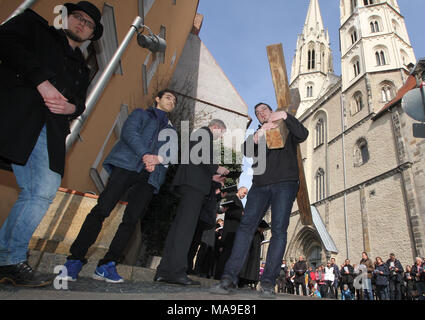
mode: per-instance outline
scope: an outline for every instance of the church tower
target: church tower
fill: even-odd
[[[355,115],[365,109],[370,113],[377,112],[386,103],[394,98],[397,91],[402,85],[405,80],[403,69],[407,69],[408,63],[415,63],[416,59],[408,35],[404,19],[400,12],[397,0],[340,0],[341,19],[340,38],[341,53],[342,91],[347,101],[346,110],[350,115]]]
[[[333,59],[329,39],[329,33],[324,27],[318,0],[310,0],[307,16],[302,33],[298,36],[296,53],[293,60],[290,84],[290,88],[298,88],[301,96],[301,102],[297,114],[299,116],[317,101],[320,96],[326,91],[330,84],[335,83],[335,77],[333,74]]]

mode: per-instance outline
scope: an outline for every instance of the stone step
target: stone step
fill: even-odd
[[[66,261],[66,255],[31,250],[28,261],[31,267],[35,270],[39,272],[51,274],[55,273],[58,274],[60,270],[60,267],[64,265]],[[120,264],[116,266],[118,272],[126,281],[141,282],[152,282],[157,269],[144,268],[142,267]],[[79,275],[79,276],[88,278],[92,276],[97,266],[98,260],[90,259],[88,262],[83,268]],[[202,287],[209,287],[218,282],[217,280],[194,276],[189,276],[194,280],[200,281]]]

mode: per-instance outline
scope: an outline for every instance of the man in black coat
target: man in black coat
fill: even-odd
[[[390,299],[393,300],[401,300],[401,286],[403,279],[404,270],[402,265],[399,260],[395,258],[395,254],[391,253],[389,258],[386,262],[387,267],[388,267],[390,272],[389,279],[389,291]]]
[[[299,256],[299,261],[295,263],[294,267],[295,277],[295,284],[296,294],[300,296],[299,287],[301,285],[303,295],[305,296],[307,295],[305,279],[305,274],[307,270],[307,267],[306,262],[302,256]]]
[[[206,196],[210,193],[212,181],[223,182],[224,178],[223,176],[228,174],[229,170],[214,163],[214,159],[213,140],[219,140],[226,130],[226,127],[223,121],[215,119],[209,123],[208,127],[203,127],[194,132],[193,136],[199,137],[198,141],[190,141],[190,156],[188,164],[181,163],[177,171],[173,181],[173,185],[178,188],[181,198],[176,212],[176,216],[168,233],[166,240],[162,258],[153,281],[160,282],[164,282],[182,285],[196,285],[200,282],[194,281],[187,276],[187,260],[188,254],[198,221],[201,209]],[[202,148],[198,149],[200,143]]]
[[[65,159],[65,140],[69,132],[69,122],[82,114],[85,109],[86,94],[89,83],[89,70],[79,47],[87,40],[97,41],[102,35],[104,29],[100,23],[101,14],[97,7],[86,1],[82,1],[77,4],[67,3],[62,8],[68,12],[66,29],[57,29],[36,13],[29,9],[2,25],[0,31],[0,161],[12,169],[21,190],[18,198],[0,232],[0,281],[8,280],[16,285],[36,286],[46,284],[26,263],[27,247],[33,233],[44,216],[55,196],[64,173]]]
[[[343,291],[344,285],[348,285],[349,288],[352,294],[355,292],[354,284],[353,286],[354,280],[354,267],[350,264],[350,260],[346,259],[340,270],[341,277],[341,281],[340,286],[341,292]]]
[[[244,199],[248,191],[247,187],[240,187],[237,192],[226,197],[226,202],[228,205],[225,215],[223,231],[222,240],[222,248],[215,274],[215,279],[220,279],[224,270],[225,264],[229,257],[230,257],[237,229],[240,223],[243,213],[244,208],[241,199]]]

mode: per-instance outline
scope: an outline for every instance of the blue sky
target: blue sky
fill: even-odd
[[[307,13],[310,0],[265,0],[261,1],[247,0],[200,0],[198,12],[204,15],[204,20],[200,35],[201,39],[212,53],[215,58],[248,106],[250,115],[254,120],[250,128],[256,128],[258,123],[253,112],[253,106],[260,102],[266,102],[275,108],[276,100],[267,57],[266,46],[282,42],[288,71],[290,72],[298,35],[302,32]],[[425,10],[425,0],[398,0],[401,12],[405,19],[411,42],[417,59],[425,57],[425,43],[423,33],[425,23],[420,23],[424,20]],[[319,0],[322,15],[325,26],[329,31],[331,46],[333,52],[335,73],[340,76],[339,26],[340,22],[339,0]],[[249,187],[251,178],[244,175],[240,184]]]
[[[200,0],[198,12],[204,15],[204,20],[200,35],[201,39],[212,53],[215,58],[248,106],[250,115],[254,120],[253,106],[261,101],[276,107],[276,100],[267,57],[266,46],[278,43],[283,44],[288,73],[290,73],[292,62],[296,47],[297,36],[302,32],[308,9],[309,0],[265,0],[261,1],[247,0]],[[425,0],[398,0],[402,15],[405,17],[407,28],[417,59],[425,57],[425,43],[423,33],[425,23],[420,23],[424,20],[425,12]],[[335,73],[340,75],[339,29],[340,21],[339,0],[319,0],[322,15],[325,27],[329,30],[331,46],[333,52]],[[256,127],[258,123],[254,121],[252,127]]]

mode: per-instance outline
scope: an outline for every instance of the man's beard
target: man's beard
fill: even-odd
[[[64,31],[67,36],[67,37],[76,42],[80,43],[84,43],[86,40],[83,39],[70,30],[68,29],[64,29]]]

